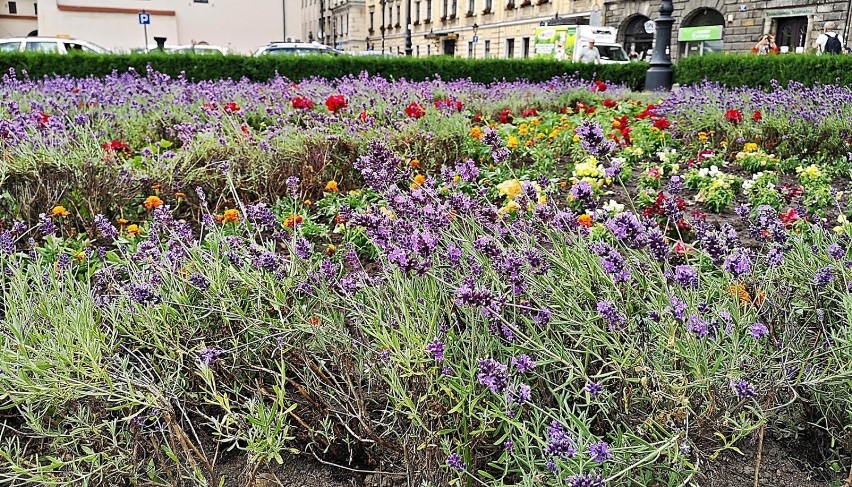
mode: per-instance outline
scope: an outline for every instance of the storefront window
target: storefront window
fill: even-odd
[[[700,55],[699,56],[723,51],[723,37],[724,17],[716,10],[708,8],[702,8],[694,11],[687,16],[682,27],[678,31],[679,51],[681,57]]]

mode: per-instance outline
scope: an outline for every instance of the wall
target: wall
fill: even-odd
[[[137,14],[144,9],[151,14],[151,23],[148,27],[148,41],[153,44],[153,36],[162,36],[167,38],[166,44],[189,44],[194,40],[230,48],[237,52],[249,53],[271,41],[284,40],[284,0],[211,0],[207,3],[161,0],[57,0],[39,3],[39,33],[43,35],[67,35],[91,41],[111,49],[126,49],[144,46],[143,28],[138,23]],[[300,25],[300,18],[293,21],[288,19],[288,24]],[[295,0],[291,11],[300,12],[295,6],[299,0]]]
[[[24,36],[37,29],[37,20],[35,8],[35,0],[16,0],[17,14],[11,14],[9,8],[7,0],[0,0],[0,38],[9,37],[19,37]]]

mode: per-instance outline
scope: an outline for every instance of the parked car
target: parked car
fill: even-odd
[[[342,52],[328,46],[314,42],[314,43],[275,42],[274,42],[262,47],[253,55],[257,57],[269,55],[310,55],[325,54],[338,55]]]
[[[80,52],[94,53],[101,54],[109,53],[109,50],[87,41],[69,38],[45,37],[17,37],[13,38],[0,39],[0,52],[8,52],[13,51],[66,54]]]
[[[227,48],[205,44],[196,44],[194,45],[165,45],[163,50],[167,53],[174,54],[188,54],[211,55],[224,55],[228,53]],[[156,43],[148,46],[147,52],[153,52],[157,50]],[[139,49],[138,52],[145,52],[145,49]]]
[[[366,51],[356,51],[346,52],[346,54],[357,56],[375,56],[394,57],[398,57],[399,55],[389,50],[383,53],[377,50],[370,50]]]

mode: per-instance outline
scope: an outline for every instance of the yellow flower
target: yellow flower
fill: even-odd
[[[509,200],[506,205],[498,210],[498,213],[502,214],[506,214],[515,212],[520,210],[520,206],[515,200]]]
[[[186,194],[182,192],[177,192],[176,191],[175,196],[178,200],[186,198]]]
[[[338,183],[334,180],[329,180],[325,186],[325,191],[335,193],[339,192]]]
[[[707,133],[705,132],[699,132],[698,135],[699,141],[703,143],[708,141],[709,139],[709,137]]]
[[[135,224],[131,224],[127,226],[127,234],[130,236],[135,236],[140,234],[141,232],[139,226]]]
[[[421,174],[417,174],[414,178],[413,183],[411,186],[412,189],[414,189],[421,186],[425,183],[426,179],[426,176]]]
[[[747,153],[755,152],[758,150],[758,146],[756,143],[750,142],[744,144],[743,151]]]
[[[500,195],[505,196],[511,201],[522,192],[520,180],[516,179],[512,179],[503,182],[497,185],[498,190]]]
[[[311,206],[312,204],[312,200],[308,199],[307,199],[303,201],[303,204],[306,206]]]
[[[232,222],[235,223],[239,221],[240,214],[237,209],[228,209],[224,211],[222,219],[224,223]]]
[[[84,251],[79,251],[75,253],[76,260],[77,259],[81,264],[85,259],[85,257],[86,255]]]
[[[121,226],[127,225],[129,222],[128,220],[123,218],[119,218],[117,221],[117,223]]]
[[[164,203],[158,196],[148,196],[144,202],[145,209],[152,210],[159,207]]]
[[[53,208],[51,212],[51,215],[55,217],[66,217],[70,215],[70,214],[65,207],[61,206],[58,205]]]
[[[333,244],[328,244],[325,252],[327,256],[332,256],[336,251],[336,246]]]
[[[453,178],[453,182],[457,184],[458,183],[461,181],[461,176],[457,175],[456,174]]]
[[[513,136],[509,136],[507,143],[507,147],[511,149],[517,148],[519,145],[519,140],[517,137]]]
[[[482,130],[478,127],[473,127],[470,132],[470,136],[476,139],[481,139],[482,135],[483,135]]]
[[[578,134],[575,134],[573,137],[573,142],[579,142],[580,140],[580,138]]]

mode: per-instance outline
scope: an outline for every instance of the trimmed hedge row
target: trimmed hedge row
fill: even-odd
[[[68,56],[24,53],[2,53],[0,57],[0,72],[7,74],[12,67],[20,77],[24,71],[32,78],[48,75],[69,75],[73,77],[104,76],[116,70],[124,71],[131,66],[143,74],[148,64],[156,71],[174,76],[184,72],[191,80],[236,79],[244,77],[254,81],[263,81],[274,77],[276,72],[296,82],[314,75],[330,79],[363,72],[395,79],[404,78],[417,81],[438,76],[443,80],[468,79],[478,82],[524,79],[532,81],[545,81],[561,75],[574,74],[589,80],[600,79],[616,83],[622,83],[634,89],[642,89],[647,64],[599,65],[566,63],[544,60],[501,59],[471,60],[443,57],[416,58],[367,56],[269,56],[265,57],[144,54],[128,55],[96,55],[76,54]]]
[[[773,80],[785,87],[789,81],[797,81],[809,86],[816,84],[833,84],[848,85],[852,84],[852,55],[832,55],[796,54],[761,56],[748,55],[715,54],[701,57],[689,57],[678,61],[675,67],[676,81],[682,85],[698,83],[705,80],[718,82],[731,87],[743,86],[768,88]]]

